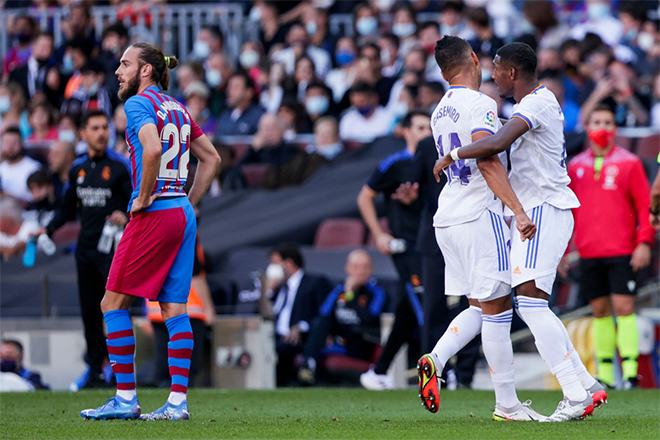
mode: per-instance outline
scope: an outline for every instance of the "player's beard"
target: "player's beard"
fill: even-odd
[[[136,75],[126,82],[122,91],[121,87],[118,92],[118,96],[121,101],[125,101],[131,97],[137,94],[139,89],[140,83],[138,75]]]

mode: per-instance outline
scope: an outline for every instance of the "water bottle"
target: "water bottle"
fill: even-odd
[[[51,256],[55,254],[56,250],[56,246],[54,242],[45,234],[41,234],[37,240],[38,248],[42,250],[47,256]]]
[[[116,226],[116,231],[114,235],[114,250],[116,251],[118,245],[120,241],[123,236],[124,230],[124,228]]]
[[[403,239],[394,239],[389,242],[390,253],[394,254],[398,254],[402,253],[406,251],[407,247],[406,241]]]
[[[98,252],[105,254],[109,254],[111,252],[113,245],[116,229],[117,229],[113,222],[107,220],[103,228],[101,236],[98,243],[97,248]]]
[[[31,236],[26,245],[23,257],[23,263],[25,267],[33,267],[35,263],[37,247],[37,236]]]

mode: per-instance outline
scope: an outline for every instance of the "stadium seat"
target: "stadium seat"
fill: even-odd
[[[265,175],[269,167],[269,164],[245,164],[240,167],[240,171],[244,177],[247,187],[251,188],[260,187],[264,180]]]
[[[379,219],[379,223],[381,227],[385,233],[391,234],[391,231],[389,227],[387,218],[384,217]],[[370,233],[369,232],[367,240],[367,243],[366,243],[368,247],[376,247],[376,241],[374,236]]]
[[[642,158],[651,159],[656,159],[660,150],[660,132],[659,134],[655,134],[642,138],[638,139],[637,144],[636,150],[636,154]]]
[[[81,227],[80,222],[76,221],[69,221],[63,225],[63,226],[53,233],[52,239],[54,243],[59,244],[66,244],[71,243],[77,240]]]
[[[318,227],[315,235],[314,244],[314,248],[358,247],[364,244],[366,228],[361,220],[354,218],[335,218],[324,220]]]

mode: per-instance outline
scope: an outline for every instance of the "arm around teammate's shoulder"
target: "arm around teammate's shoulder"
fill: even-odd
[[[460,148],[458,155],[460,159],[479,158],[490,157],[498,154],[504,151],[520,137],[529,130],[529,126],[522,118],[511,118],[508,123],[491,136],[487,136],[469,145]]]
[[[207,190],[219,167],[221,160],[217,151],[206,135],[202,134],[191,142],[191,152],[199,161],[193,184],[188,196],[192,205],[196,206],[199,202],[204,194]]]

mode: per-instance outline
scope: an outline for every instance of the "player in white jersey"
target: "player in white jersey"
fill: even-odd
[[[522,241],[533,238],[536,229],[512,190],[502,160],[506,161],[506,155],[479,160],[459,161],[446,171],[448,182],[439,197],[434,223],[437,241],[446,262],[445,279],[447,295],[467,295],[471,306],[462,312],[451,322],[431,353],[424,355],[418,362],[419,390],[423,405],[432,412],[437,412],[439,401],[438,375],[451,357],[481,331],[485,357],[488,361],[495,390],[496,404],[493,419],[503,421],[537,421],[545,418],[526,405],[521,404],[516,394],[514,382],[513,353],[510,337],[512,312],[509,261],[509,230],[502,218],[502,201],[517,214],[519,235],[513,240]],[[493,134],[500,126],[495,101],[478,91],[481,81],[481,71],[478,59],[468,43],[461,38],[448,36],[437,42],[436,61],[451,86],[432,114],[431,126],[439,155]]]
[[[513,97],[517,103],[511,118],[495,135],[453,151],[438,162],[434,171],[450,166],[454,161],[494,156],[511,147],[510,155],[511,165],[510,181],[524,208],[538,228],[537,235],[525,244],[512,240],[511,255],[512,280],[516,293],[516,309],[534,335],[537,348],[562,387],[564,398],[548,421],[564,421],[584,418],[593,413],[593,408],[606,401],[604,390],[586,370],[572,344],[563,323],[547,306],[558,265],[572,234],[573,220],[571,209],[580,206],[577,198],[568,187],[569,180],[565,164],[564,120],[561,108],[552,92],[539,83],[536,77],[536,53],[525,43],[512,43],[501,47],[494,59],[493,78],[502,97]]]

